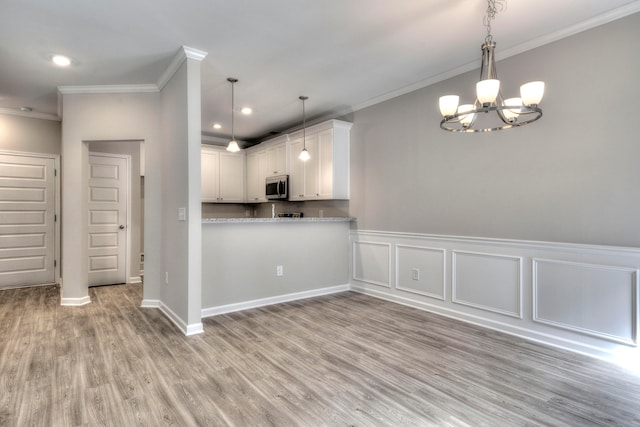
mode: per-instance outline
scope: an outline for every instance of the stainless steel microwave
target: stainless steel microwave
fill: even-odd
[[[288,200],[288,187],[289,175],[279,175],[277,176],[266,177],[266,185],[265,189],[266,199],[271,200]]]

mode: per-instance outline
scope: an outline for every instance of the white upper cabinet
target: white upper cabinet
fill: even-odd
[[[254,151],[248,152],[246,156],[247,168],[247,179],[246,183],[247,189],[247,202],[252,203],[266,202],[265,187],[265,178],[267,174],[267,151],[264,149],[259,149]]]
[[[336,120],[332,120],[307,128],[305,144],[303,140],[302,131],[291,135],[290,154],[290,195],[289,200],[310,200],[349,199],[349,135],[352,124]],[[298,157],[304,145],[312,158],[303,163]]]
[[[286,175],[288,171],[287,164],[288,157],[287,154],[287,141],[286,137],[282,137],[266,144],[266,161],[267,167],[266,172],[266,176]]]
[[[215,147],[203,146],[201,150],[201,188],[202,202],[215,203],[245,203],[245,153],[242,151],[238,153],[230,153],[221,147]]]

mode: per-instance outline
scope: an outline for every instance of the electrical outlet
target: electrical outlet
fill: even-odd
[[[165,272],[165,284],[168,285],[169,283],[169,276],[168,272]]]
[[[276,276],[283,276],[283,266],[281,265],[277,265],[276,270]]]
[[[416,280],[416,281],[420,280],[420,270],[417,268],[413,268],[412,271],[412,280]]]

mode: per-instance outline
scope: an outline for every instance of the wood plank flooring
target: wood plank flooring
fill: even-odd
[[[640,426],[640,378],[612,364],[544,346],[421,311],[350,292],[299,301],[204,319],[204,333],[185,338],[157,309],[141,309],[142,285],[122,285],[90,288],[92,303],[83,307],[60,307],[58,288],[50,286],[0,291],[0,426],[127,426],[131,425],[150,426],[345,426]]]

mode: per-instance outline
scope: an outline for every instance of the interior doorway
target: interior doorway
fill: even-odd
[[[127,158],[129,162],[126,169],[127,177],[127,200],[126,223],[118,222],[116,229],[120,230],[120,225],[124,225],[125,247],[126,253],[123,259],[119,261],[119,266],[125,265],[125,275],[123,280],[121,275],[116,279],[96,281],[91,278],[89,280],[89,286],[96,286],[100,284],[133,283],[142,283],[142,276],[144,272],[144,243],[144,141],[138,140],[128,140],[108,141],[86,141],[90,157],[96,154],[106,157]],[[114,269],[113,264],[109,267],[108,262],[114,263],[116,259],[101,259],[95,258],[93,267]],[[115,242],[106,241],[102,244],[107,244],[115,248]],[[87,270],[91,271],[93,266],[89,265]],[[115,173],[115,169],[110,171],[111,175]],[[88,218],[88,226],[92,218]],[[111,219],[115,225],[115,219]],[[89,194],[87,199],[92,198]],[[111,236],[112,240],[116,236]]]

